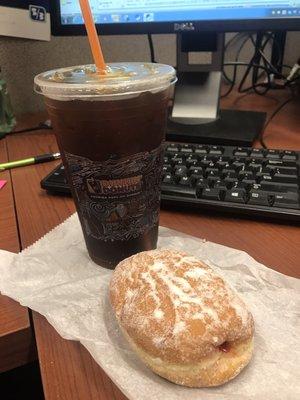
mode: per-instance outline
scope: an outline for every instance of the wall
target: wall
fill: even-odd
[[[92,61],[86,37],[53,37],[50,42],[42,42],[4,37],[0,37],[0,64],[3,75],[7,81],[14,109],[17,114],[43,109],[42,97],[33,92],[33,77],[39,73],[53,68],[88,63]],[[144,61],[149,60],[149,53],[147,37],[143,35],[133,36],[105,36],[101,39],[104,53],[106,60],[111,62],[118,61]],[[156,60],[160,62],[175,65],[175,35],[153,35]],[[294,64],[300,56],[300,33],[289,33],[286,51],[286,64]],[[247,61],[251,56],[251,46],[247,45],[241,55],[243,60]],[[226,56],[227,60],[232,59],[234,54],[234,48]]]

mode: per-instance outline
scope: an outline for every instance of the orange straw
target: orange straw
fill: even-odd
[[[96,29],[91,10],[89,3],[89,0],[79,0],[82,13],[85,24],[92,53],[95,64],[98,71],[101,75],[106,74],[106,63],[105,63],[100,43]]]

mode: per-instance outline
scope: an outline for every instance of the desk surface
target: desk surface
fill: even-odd
[[[300,277],[299,265],[300,253],[300,231],[298,227],[273,222],[255,221],[235,217],[198,213],[162,210],[160,224],[186,233],[225,245],[246,251],[260,262],[287,275]],[[34,328],[45,396],[47,400],[60,398],[65,400],[114,399],[118,400],[125,399],[123,395],[79,343],[62,339],[45,319],[37,313],[33,313]],[[4,220],[2,212],[0,216],[0,232],[5,231],[5,237],[1,236],[0,247],[12,251],[27,247],[74,212],[73,199],[48,195],[40,189],[40,181],[59,162],[55,161],[50,163],[30,166],[12,170],[7,178],[10,184],[0,192],[0,200],[8,211]],[[6,140],[0,142],[0,159],[7,157],[12,160],[43,153],[57,151],[57,146],[53,134],[48,131],[35,131],[35,132],[8,136]],[[266,132],[266,144],[274,148],[300,149],[300,141],[299,128],[300,124],[299,103],[291,103],[274,120]],[[270,112],[288,95],[280,93],[280,99],[269,97],[259,97],[255,95],[243,96],[232,96],[224,102],[225,106],[243,109],[263,110]],[[11,317],[20,318],[28,327],[27,310],[9,300],[13,308]],[[40,121],[46,116],[38,114],[21,119],[19,127],[29,127]],[[10,315],[0,313],[0,323]],[[7,300],[0,297],[0,303]]]
[[[32,348],[32,334],[29,319],[28,310],[6,296],[0,296],[0,373],[25,364],[29,362],[35,358],[34,346]],[[12,252],[19,252],[20,246],[18,235],[18,230],[14,204],[14,197],[10,171],[5,171],[1,173],[0,178],[7,181],[6,186],[0,191],[0,248]],[[0,159],[3,163],[8,160],[7,142],[3,139],[0,143]]]

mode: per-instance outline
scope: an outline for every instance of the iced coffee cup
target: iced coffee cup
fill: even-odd
[[[93,65],[66,68],[43,73],[35,77],[35,90],[43,95],[48,112],[53,124],[65,169],[77,210],[89,254],[93,261],[106,268],[114,268],[119,261],[138,252],[155,248],[157,243],[163,151],[163,143],[165,136],[168,103],[172,87],[176,79],[174,69],[168,65],[143,63],[112,63],[107,66],[108,74],[100,77]]]

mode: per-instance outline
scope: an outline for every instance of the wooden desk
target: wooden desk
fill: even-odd
[[[25,364],[36,358],[34,343],[27,309],[8,297],[0,295],[0,373]],[[6,180],[7,183],[0,193],[0,248],[12,252],[19,252],[20,248],[18,233],[17,220],[15,212],[13,191],[10,171],[5,171],[0,174],[0,179]],[[3,163],[8,160],[7,145],[6,139],[0,142],[0,159]]]
[[[246,251],[259,261],[270,267],[288,275],[300,277],[299,265],[300,253],[300,231],[298,227],[272,222],[253,221],[234,217],[201,213],[162,211],[160,224],[192,235]],[[62,339],[45,319],[37,313],[33,313],[34,326],[45,397],[48,400],[59,398],[65,400],[113,399],[120,400],[125,398],[83,347],[79,343]],[[55,167],[58,161],[11,170],[11,178],[14,191],[14,202],[19,229],[21,247],[24,248],[31,244],[74,212],[72,199],[48,195],[40,189],[40,180]],[[266,133],[266,141],[269,147],[293,149],[300,149],[300,140],[299,129],[300,123],[299,104],[291,103],[273,121]],[[58,150],[53,134],[48,131],[36,131],[31,133],[13,135],[7,138],[8,159],[15,159]],[[252,95],[245,97],[232,96],[224,102],[225,106],[243,109],[256,109],[270,112],[288,95],[280,93],[280,100]],[[41,122],[43,115],[28,116],[21,121],[21,126],[30,126],[35,122]],[[10,226],[11,222],[7,221],[3,226]],[[12,197],[7,203],[13,204]]]

